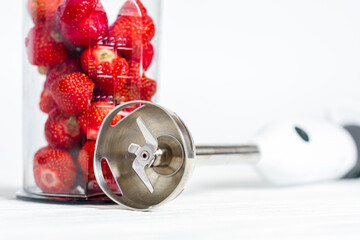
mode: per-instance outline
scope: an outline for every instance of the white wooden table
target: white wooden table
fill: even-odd
[[[12,186],[7,183],[0,183],[0,239],[6,240],[13,239],[161,239],[204,239],[205,235],[209,239],[302,239],[339,239],[343,240],[360,239],[360,180],[339,181],[303,186],[280,188],[274,188],[266,187],[249,168],[243,167],[231,168],[226,167],[205,167],[196,169],[194,176],[185,192],[176,200],[152,212],[136,212],[119,209],[116,205],[67,205],[49,204],[21,201],[15,199],[15,192],[19,186]]]

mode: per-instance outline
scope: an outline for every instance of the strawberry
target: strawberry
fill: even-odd
[[[150,16],[146,15],[142,17],[134,16],[130,16],[120,15],[114,23],[109,29],[108,38],[110,42],[115,44],[117,48],[131,48],[138,45],[149,43],[155,35],[155,27],[153,22]]]
[[[80,8],[75,8],[76,4],[87,2],[83,1],[75,0],[77,1],[67,1],[60,5],[56,11],[55,20],[60,30],[62,35],[70,42],[75,45],[85,47],[96,44],[100,41],[106,36],[108,28],[108,19],[105,11],[101,4],[102,3],[97,3],[93,9],[91,3],[95,1],[89,1],[89,5],[83,9],[84,13],[81,9],[82,4],[77,6]]]
[[[144,76],[143,76],[141,80],[141,96],[142,100],[149,101],[151,101],[151,98],[155,95],[157,87],[156,81],[155,81]]]
[[[81,144],[82,135],[81,129],[77,121],[76,117],[63,114],[61,111],[55,108],[50,113],[47,121],[45,125],[45,136],[47,141],[51,147],[56,148],[67,149],[71,149]]]
[[[130,61],[129,64],[129,76],[127,79],[126,84],[122,90],[123,91],[118,91],[115,95],[116,103],[118,104],[122,102],[137,100],[141,100],[150,101],[153,96],[156,92],[157,85],[155,81],[146,77],[140,67],[140,62]]]
[[[81,71],[79,60],[75,58],[69,58],[64,62],[55,66],[52,66],[47,69],[46,73],[47,77],[45,82],[43,91],[41,95],[40,105],[40,109],[45,113],[49,113],[52,109],[56,107],[57,105],[52,96],[50,90],[52,85],[57,79],[61,78],[65,75],[70,73],[75,72]]]
[[[79,23],[87,19],[95,8],[99,1],[97,0],[65,0],[64,4],[63,2],[64,7],[63,12],[61,16],[61,21],[72,24]]]
[[[106,94],[110,95],[122,89],[126,81],[126,77],[128,73],[129,69],[128,63],[124,58],[120,57],[117,53],[112,47],[108,46],[101,45],[97,46],[91,47],[84,51],[81,57],[81,62],[83,70],[90,76],[98,87]]]
[[[58,79],[63,77],[65,75],[75,72],[80,72],[81,70],[80,63],[79,59],[71,57],[72,58],[69,58],[64,62],[55,66],[50,67],[47,71],[47,78],[45,84],[46,89],[50,89],[52,84]]]
[[[129,61],[129,71],[128,76],[126,82],[127,85],[132,86],[140,87],[141,83],[141,76],[145,75],[144,74],[144,71],[141,67],[140,63],[136,61]]]
[[[35,154],[34,158],[33,167],[34,177],[36,185],[45,193],[60,194],[65,194],[69,192],[73,187],[75,183],[77,170],[74,162],[71,156],[68,152],[61,150],[54,149],[50,147],[46,147],[41,149]]]
[[[128,75],[134,77],[139,77],[143,75],[144,74],[144,70],[142,69],[141,71],[141,65],[139,61],[135,61],[131,60],[129,62],[129,71]]]
[[[87,182],[87,187],[88,193],[92,194],[97,193],[102,193],[102,192],[97,182],[95,177],[93,164],[94,158],[94,154],[96,142],[94,141],[87,141],[82,148],[79,153],[78,158],[78,163],[86,182]],[[103,160],[101,164],[102,169],[104,178],[108,185],[111,190],[115,193],[119,191],[117,184],[109,167],[107,163]]]
[[[59,5],[64,0],[28,0],[28,10],[32,18],[34,23],[36,24],[40,22],[48,21],[50,22],[53,20],[56,10]]]
[[[82,128],[85,133],[86,131],[87,139],[93,140],[96,140],[101,125],[106,116],[114,107],[115,106],[106,102],[92,102],[89,108],[81,115],[78,117],[79,124]],[[122,116],[118,115],[112,120],[111,124],[114,125],[120,121]]]
[[[43,25],[38,25],[31,29],[27,36],[25,44],[27,49],[28,57],[31,64],[41,66],[49,66],[56,65],[66,60],[68,56],[68,52],[60,34],[51,27]]]
[[[129,64],[129,72],[126,84],[132,86],[137,86],[138,88],[142,88],[144,77],[145,79],[145,75],[144,72],[145,72],[144,68],[141,72],[141,66],[139,62],[134,61],[130,61]]]
[[[116,104],[119,105],[130,101],[141,100],[141,91],[139,87],[135,86],[133,86],[125,85],[123,89],[115,94],[114,96]],[[134,110],[140,106],[140,104],[134,104],[136,105],[132,105],[122,110],[119,114],[123,117]]]
[[[115,94],[114,96],[116,104],[119,105],[123,103],[131,101],[139,100],[141,99],[141,95],[140,89],[136,86],[125,85],[123,89]]]
[[[154,55],[154,48],[152,44],[151,43],[147,43],[147,44],[137,46],[133,46],[133,48],[121,48],[121,47],[118,49],[121,55],[125,57],[130,63],[130,61],[135,62],[139,62],[139,64],[142,60],[142,63],[144,71],[148,69],[152,62]]]
[[[140,0],[135,0],[135,4],[133,0],[127,0],[124,4],[120,10],[119,15],[139,16],[143,16],[147,15],[147,11],[145,7],[143,5]]]
[[[116,103],[123,102],[118,100],[122,98],[121,97],[127,101],[140,100],[151,101],[151,99],[154,95],[156,92],[157,85],[155,81],[146,77],[144,74],[140,77],[138,71],[139,64],[137,63],[131,63],[130,67],[131,71],[129,74],[130,75],[124,88],[120,91],[115,94]]]
[[[60,109],[64,112],[70,115],[79,115],[86,110],[92,98],[93,90],[95,86],[93,82],[84,74],[79,72],[77,72],[66,75],[52,84],[51,89],[51,93],[55,101]]]
[[[143,46],[142,61],[143,67],[145,71],[148,70],[148,69],[150,66],[154,57],[154,48],[152,44],[149,43]]]
[[[52,110],[57,106],[55,101],[54,101],[52,96],[51,95],[50,90],[47,88],[45,86],[41,94],[41,99],[39,104],[40,110],[44,112],[44,113],[48,113]]]

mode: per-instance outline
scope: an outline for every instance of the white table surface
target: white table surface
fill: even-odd
[[[345,239],[360,239],[360,180],[344,180],[311,185],[281,188],[272,188],[264,186],[253,171],[246,167],[228,167],[207,167],[197,168],[191,181],[185,192],[178,198],[169,204],[150,212],[136,212],[119,209],[116,205],[65,205],[28,202],[15,199],[15,192],[20,186],[12,186],[4,182],[0,184],[0,239],[126,239],[204,239],[205,235],[209,239],[302,239]]]

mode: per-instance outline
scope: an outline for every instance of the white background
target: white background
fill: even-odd
[[[159,102],[178,113],[184,120],[191,130],[197,143],[238,143],[250,139],[259,127],[272,119],[293,116],[305,116],[328,117],[328,109],[339,103],[350,103],[355,106],[360,100],[359,88],[360,84],[360,2],[355,0],[333,0],[329,1],[311,0],[294,1],[278,0],[269,1],[263,0],[242,1],[228,0],[165,0],[163,6],[162,46],[161,53],[161,81]],[[1,40],[0,74],[2,86],[0,90],[1,106],[0,131],[2,135],[0,142],[1,157],[0,164],[0,180],[19,185],[21,177],[21,53],[24,42],[21,25],[22,13],[21,1],[8,1],[0,8]]]
[[[299,1],[278,0],[272,1],[260,0],[244,1],[226,0],[218,1],[212,0],[202,1],[196,0],[174,1],[165,1],[162,69],[161,102],[177,111],[192,130],[195,140],[202,143],[237,143],[248,139],[266,122],[275,118],[312,116],[317,117],[327,117],[328,109],[343,102],[358,102],[360,98],[359,92],[360,80],[360,18],[359,14],[360,2],[345,0],[315,1],[311,0]]]

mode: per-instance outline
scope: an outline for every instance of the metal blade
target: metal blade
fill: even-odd
[[[156,138],[154,137],[150,131],[146,126],[144,122],[141,117],[138,117],[136,121],[145,139],[146,143],[146,145],[151,146],[153,148],[153,152],[155,152],[157,150],[158,146],[158,142]]]
[[[144,163],[143,165],[137,157],[134,161],[132,166],[134,170],[145,185],[150,192],[153,193],[154,190],[152,185],[149,180],[145,172],[145,168]]]

